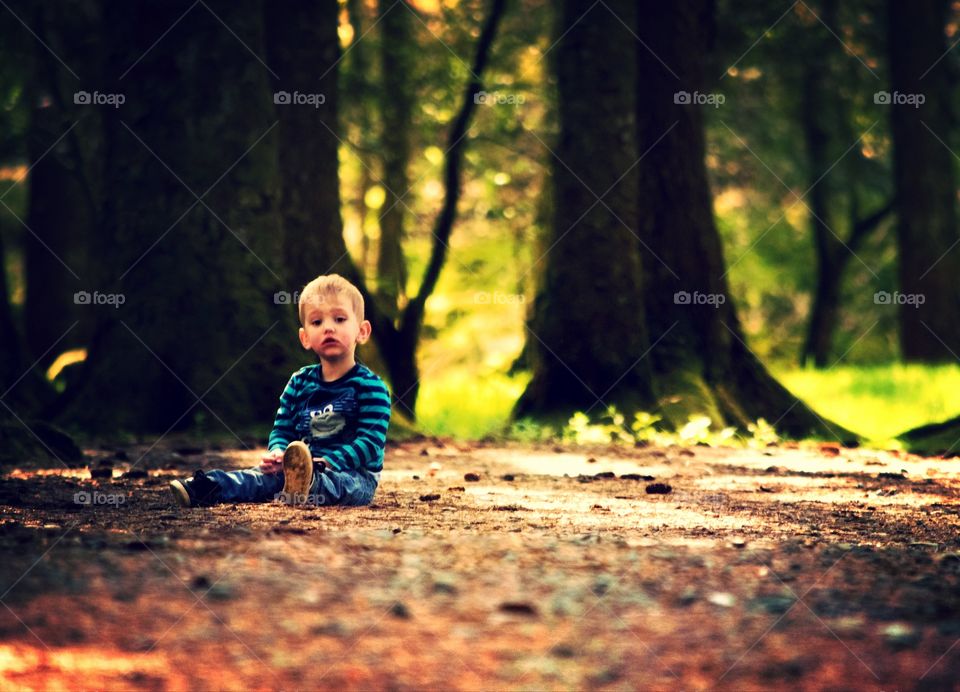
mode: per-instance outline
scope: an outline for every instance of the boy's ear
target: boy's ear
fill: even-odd
[[[366,343],[366,342],[370,337],[372,329],[371,323],[365,319],[360,325],[357,341],[360,344]]]
[[[298,332],[300,341],[304,349],[310,350],[309,338],[304,328],[301,327]]]

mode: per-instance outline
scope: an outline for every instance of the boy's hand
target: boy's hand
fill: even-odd
[[[260,468],[261,472],[265,474],[273,474],[282,470],[282,461],[284,452],[280,449],[276,449],[269,452],[262,457]]]

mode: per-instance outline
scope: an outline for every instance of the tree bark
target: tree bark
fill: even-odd
[[[92,290],[124,299],[120,307],[91,301],[85,308],[98,325],[78,391],[67,402],[61,417],[91,432],[122,430],[161,432],[207,421],[232,428],[270,420],[275,412],[277,393],[292,366],[296,340],[273,296],[281,287],[277,207],[278,187],[275,122],[267,70],[248,50],[262,56],[262,5],[256,0],[210,4],[210,12],[196,9],[155,47],[157,27],[170,27],[192,7],[188,1],[145,5],[109,0],[103,9],[104,33],[111,40],[107,73],[124,76],[101,90],[126,95],[123,107],[104,109],[107,191],[99,253],[102,271]]]
[[[379,2],[381,35],[380,51],[381,63],[381,80],[380,99],[383,122],[381,145],[385,199],[379,219],[380,235],[377,268],[377,286],[382,308],[395,318],[405,295],[407,272],[403,249],[405,211],[409,203],[403,199],[409,188],[407,169],[410,160],[413,104],[413,48],[411,44],[413,15],[402,0],[398,3],[381,1]]]
[[[952,92],[948,71],[949,59],[941,59],[947,48],[944,36],[945,19],[949,4],[946,0],[932,0],[911,4],[889,0],[888,5],[888,43],[892,94],[910,95],[923,94],[926,102],[918,107],[908,104],[889,104],[893,141],[893,163],[898,212],[897,232],[900,291],[905,297],[898,306],[902,355],[906,361],[927,362],[953,362],[960,353],[960,236],[957,226],[956,201],[956,180],[953,157],[947,147],[953,130],[949,111]]]
[[[677,91],[708,93],[704,78],[704,55],[712,44],[713,10],[711,0],[683,0],[675,3],[641,2],[638,34],[651,50],[639,50],[637,121],[639,151],[644,155],[639,164],[643,264],[647,277],[646,312],[653,346],[652,353],[663,416],[674,425],[685,423],[691,413],[704,413],[716,422],[744,427],[762,417],[790,436],[814,435],[847,439],[855,435],[823,420],[777,382],[747,346],[727,283],[721,243],[713,217],[712,200],[705,165],[705,131],[701,106],[674,102]]]
[[[576,0],[567,0],[560,13],[555,51],[560,131],[552,161],[555,208],[543,279],[526,339],[535,366],[532,379],[515,407],[514,416],[548,418],[613,404],[627,413],[651,405],[654,399],[648,361],[638,358],[650,347],[643,318],[640,256],[636,250],[638,217],[636,159],[636,43],[627,27],[636,24],[634,3],[622,1],[605,8]]]
[[[269,63],[274,72],[273,85],[276,93],[322,94],[323,103],[317,106],[277,103],[275,111],[279,124],[279,162],[283,183],[280,209],[283,221],[283,238],[285,277],[292,293],[320,274],[331,273],[351,274],[350,260],[344,240],[340,204],[338,154],[340,142],[338,118],[338,63],[341,53],[337,34],[338,4],[336,0],[322,0],[306,3],[293,0],[280,0],[265,5],[265,38]]]

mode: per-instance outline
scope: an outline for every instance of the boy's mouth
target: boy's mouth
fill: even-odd
[[[339,343],[336,339],[332,338],[327,338],[322,341],[321,346],[336,345],[340,344]]]

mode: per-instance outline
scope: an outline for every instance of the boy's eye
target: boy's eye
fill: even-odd
[[[319,326],[321,325],[321,321],[319,320],[313,320],[312,323],[313,326]]]
[[[347,318],[343,316],[339,316],[336,318],[336,322],[340,323],[343,322],[347,321]]]

